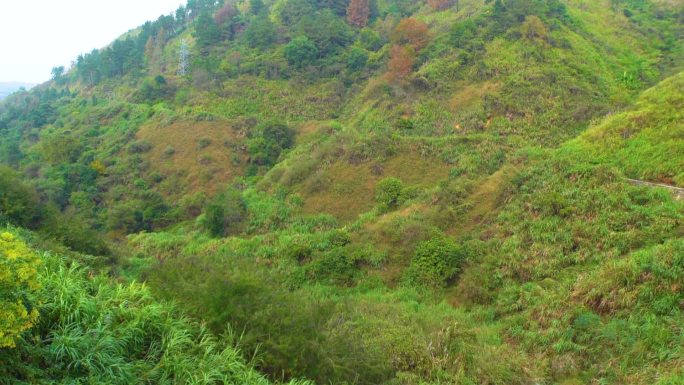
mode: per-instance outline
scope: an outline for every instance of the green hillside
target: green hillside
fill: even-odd
[[[677,0],[458,0],[320,0],[234,1],[192,0],[175,13],[146,24],[109,45],[78,58],[71,69],[55,68],[53,80],[0,102],[0,222],[30,241],[29,249],[7,232],[7,248],[15,242],[31,268],[17,266],[15,250],[4,249],[0,283],[14,275],[29,278],[23,286],[0,286],[6,321],[0,328],[0,375],[13,383],[278,383],[300,378],[319,384],[676,384],[684,381],[681,321],[684,299],[684,204],[667,189],[632,185],[627,178],[684,188],[684,2]]]

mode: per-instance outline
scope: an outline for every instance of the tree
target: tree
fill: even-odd
[[[232,2],[228,2],[216,12],[214,16],[214,20],[221,32],[224,38],[229,39],[233,38],[233,31],[235,22],[235,18],[238,14],[238,10]]]
[[[347,14],[347,9],[349,4],[349,0],[319,0],[319,4],[324,7],[330,9],[334,14],[338,16],[343,17]]]
[[[475,35],[477,31],[477,25],[471,20],[470,19],[454,24],[451,29],[450,34],[450,39],[453,45],[457,47],[462,48],[468,45],[471,41]]]
[[[309,15],[314,15],[319,7],[315,0],[286,0],[280,9],[278,15],[281,22],[286,26],[293,27],[300,21],[302,17]]]
[[[60,67],[55,67],[51,70],[52,78],[55,82],[55,83],[59,85],[64,84],[64,80],[65,67],[63,66],[58,66]]]
[[[302,18],[297,25],[297,31],[299,35],[303,35],[312,40],[318,49],[319,57],[324,57],[336,54],[354,41],[354,33],[347,23],[343,21],[328,9],[324,10],[314,15],[307,15]]]
[[[315,44],[306,36],[298,36],[291,41],[285,46],[284,53],[285,58],[287,59],[289,64],[294,66],[297,68],[302,68],[313,63],[316,59],[318,54],[318,50]]]
[[[349,52],[347,58],[347,68],[352,71],[359,71],[367,64],[369,57],[368,53],[364,49],[356,47],[353,47]]]
[[[361,28],[366,26],[368,22],[370,15],[370,5],[369,0],[351,0],[347,9],[347,19],[350,25]]]
[[[427,2],[429,6],[435,10],[441,11],[446,9],[450,7],[454,3],[453,0],[428,0]]]
[[[250,11],[253,15],[257,15],[261,13],[265,8],[264,5],[263,0],[250,0]]]
[[[530,15],[526,17],[524,22],[521,27],[521,33],[523,37],[529,40],[542,40],[546,38],[548,33],[546,27],[542,21],[538,16],[534,15]]]
[[[392,35],[392,39],[395,44],[406,45],[411,45],[416,53],[427,45],[430,39],[428,26],[423,22],[414,18],[407,18],[402,20],[401,20],[395,29]]]
[[[33,326],[38,319],[39,313],[32,300],[40,285],[37,278],[37,269],[41,262],[37,254],[28,248],[25,243],[18,239],[12,234],[8,232],[0,232],[0,349],[15,347],[17,337],[23,332]]]
[[[5,166],[0,166],[0,225],[5,225],[7,220],[15,225],[34,228],[39,223],[41,209],[40,211],[38,195],[35,190],[24,184],[16,173],[11,169]]]
[[[301,35],[305,35],[315,43],[319,53],[319,57],[326,57],[337,53],[343,48],[347,46],[354,41],[354,35],[352,30],[346,23],[336,16],[330,10],[326,9],[315,14],[304,16],[297,25],[297,32]]]
[[[395,45],[391,48],[390,59],[388,65],[387,79],[391,81],[403,80],[411,73],[414,61],[414,53],[413,48],[399,45]]]
[[[271,165],[275,163],[283,150],[291,148],[294,143],[295,132],[291,128],[284,124],[279,122],[268,122],[257,127],[252,134],[247,144],[250,155],[250,163],[261,166],[266,165]]]
[[[277,34],[276,26],[274,25],[266,14],[261,14],[253,19],[245,31],[243,35],[249,45],[255,48],[266,48],[275,42],[275,38]]]
[[[221,40],[221,32],[218,26],[214,20],[209,14],[208,12],[202,12],[197,19],[195,23],[195,31],[194,35],[197,41],[197,45],[202,53],[206,53],[209,48]]]

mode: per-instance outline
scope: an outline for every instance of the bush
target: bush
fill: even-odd
[[[284,124],[279,122],[268,122],[257,127],[255,131],[251,134],[247,145],[251,158],[250,160],[252,164],[260,166],[269,166],[275,164],[281,152],[285,149],[291,148],[294,143],[295,132],[291,128]]]
[[[318,50],[315,44],[306,36],[300,36],[295,38],[286,45],[284,49],[284,55],[290,65],[300,69],[313,63],[316,59],[318,54]]]
[[[202,216],[200,220],[201,225],[214,237],[221,237],[235,231],[236,227],[246,218],[246,206],[240,191],[231,188],[226,192],[215,197],[205,208]]]
[[[128,151],[131,154],[138,154],[145,153],[151,150],[153,146],[150,142],[143,140],[129,144]]]
[[[347,58],[347,68],[352,71],[358,71],[364,68],[368,61],[369,57],[368,53],[364,50],[357,47],[353,47],[349,52]]]
[[[40,264],[40,260],[36,253],[29,249],[24,243],[9,232],[0,232],[0,349],[15,347],[16,339],[19,334],[33,326],[38,318],[38,312],[33,301],[35,293],[40,286],[37,279],[37,268]]]
[[[198,141],[198,148],[200,149],[204,149],[210,145],[211,145],[212,141],[210,138],[200,138]]]
[[[388,177],[379,181],[376,186],[375,199],[381,210],[386,211],[397,207],[400,203],[403,190],[404,189],[402,181],[393,177]]]
[[[460,272],[461,266],[466,258],[466,253],[464,249],[449,239],[442,237],[438,237],[423,242],[418,245],[416,249],[409,268],[407,272],[407,281],[412,284],[423,285],[431,287],[443,287]]]
[[[70,266],[60,257],[45,254],[44,269],[24,268],[13,266],[9,270],[17,276],[37,277],[42,287],[38,294],[42,301],[32,313],[41,315],[40,320],[25,338],[18,340],[14,349],[0,349],[0,382],[14,384],[27,383],[84,383],[121,385],[142,382],[154,383],[201,384],[207,385],[221,383],[267,385],[268,381],[245,363],[229,338],[220,342],[203,327],[188,320],[172,305],[155,301],[148,288],[140,284],[119,285],[111,284],[105,276],[90,278],[93,273],[77,266]],[[13,255],[35,255],[29,250],[9,236],[2,234],[0,249],[10,242]],[[2,314],[0,325],[9,319]],[[32,264],[37,259],[29,256]]]

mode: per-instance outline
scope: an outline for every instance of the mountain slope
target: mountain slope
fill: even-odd
[[[196,1],[78,59],[73,69],[32,90],[17,94],[0,104],[0,200],[0,219],[29,228],[72,249],[107,256],[106,267],[117,279],[145,279],[156,297],[177,301],[182,311],[204,322],[215,336],[238,330],[247,356],[257,355],[257,368],[274,381],[307,378],[318,383],[382,384],[679,383],[682,375],[678,318],[681,312],[680,261],[684,207],[665,190],[629,185],[627,177],[682,186],[681,120],[684,5],[681,1],[582,0],[396,1],[279,0],[273,3]]]

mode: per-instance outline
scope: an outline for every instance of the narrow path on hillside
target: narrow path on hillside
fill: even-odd
[[[682,188],[670,185],[650,182],[642,180],[633,179],[625,178],[628,182],[634,185],[638,185],[652,187],[656,187],[663,188],[667,189],[673,193],[676,199],[680,200],[684,200],[684,188]]]

